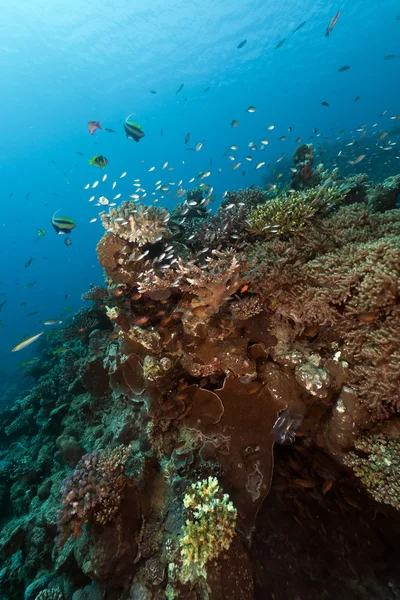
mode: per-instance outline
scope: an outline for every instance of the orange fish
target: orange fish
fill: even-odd
[[[88,124],[88,130],[90,135],[93,135],[96,130],[98,129],[102,129],[100,122],[101,121],[94,122],[96,121],[89,121]]]
[[[247,291],[249,288],[249,284],[248,286],[247,284],[243,286],[240,290],[241,293],[243,293]]]
[[[144,325],[149,320],[149,316],[142,316],[135,320],[134,323],[136,325]]]

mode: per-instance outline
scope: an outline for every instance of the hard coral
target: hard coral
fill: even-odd
[[[104,212],[100,214],[104,228],[118,237],[135,244],[142,246],[148,243],[153,244],[171,235],[167,225],[171,214],[165,209],[157,207],[137,204],[131,201],[126,201],[117,208],[111,208],[108,214]]]
[[[194,582],[200,577],[207,578],[206,566],[208,562],[217,558],[224,550],[228,550],[235,532],[236,514],[237,512],[227,494],[222,494],[218,481],[214,476],[192,484],[184,498],[184,506],[190,515],[185,524],[180,541],[180,553],[182,561],[180,576],[182,582]]]
[[[357,452],[351,452],[344,456],[344,461],[346,465],[352,468],[355,474],[362,482],[366,487],[368,491],[376,501],[391,505],[398,510],[400,510],[400,439],[392,439],[382,434],[374,434],[372,433],[359,437],[356,441],[354,445]]]
[[[61,592],[58,588],[49,588],[45,590],[43,590],[36,596],[35,600],[63,600],[63,596]]]
[[[122,490],[127,480],[124,474],[124,465],[129,456],[131,448],[120,445],[101,454],[97,452],[83,456],[72,473],[64,480],[61,492],[63,508],[58,512],[58,524],[59,534],[57,540],[58,547],[62,548],[70,535],[75,538],[81,535],[83,525],[93,519],[96,523],[105,524],[112,520],[119,508]]]
[[[341,201],[342,197],[336,185],[329,187],[324,187],[311,188],[304,192],[296,192],[278,196],[257,207],[250,212],[248,220],[249,230],[252,234],[261,235],[275,234],[282,235],[296,235],[303,231],[311,218],[318,214],[324,213]]]

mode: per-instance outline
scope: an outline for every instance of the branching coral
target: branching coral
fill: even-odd
[[[248,219],[249,231],[253,234],[259,234],[266,235],[271,233],[281,235],[295,235],[300,233],[314,216],[325,212],[340,202],[342,198],[337,186],[327,187],[311,188],[303,192],[288,193],[282,196],[280,195],[251,211]]]
[[[88,308],[86,309],[82,309],[75,315],[70,323],[66,325],[63,331],[63,341],[67,341],[79,339],[86,340],[91,332],[99,326],[100,322],[99,315],[95,309]]]
[[[57,539],[58,544],[61,549],[70,535],[75,538],[81,535],[83,525],[93,519],[96,523],[105,524],[112,520],[119,508],[122,490],[127,480],[124,474],[124,465],[130,454],[131,448],[120,445],[101,454],[97,452],[83,456],[72,473],[64,480],[61,492],[63,508],[58,512],[58,523],[59,535]]]
[[[351,452],[343,457],[346,465],[352,468],[356,476],[359,478],[376,501],[391,505],[398,510],[400,510],[400,440],[389,438],[382,434],[367,434],[357,439],[355,443],[356,452]]]
[[[104,212],[100,214],[104,228],[115,235],[129,242],[142,246],[148,243],[153,244],[169,236],[168,222],[170,218],[170,213],[165,209],[158,207],[141,205],[130,201],[126,201],[117,208],[111,208],[108,214]]]
[[[228,550],[234,535],[237,512],[227,494],[223,494],[215,477],[209,478],[192,484],[184,498],[184,505],[190,516],[186,521],[180,540],[180,553],[182,561],[180,576],[182,582],[194,581],[200,577],[207,578],[206,567],[208,562],[217,558],[224,550]]]

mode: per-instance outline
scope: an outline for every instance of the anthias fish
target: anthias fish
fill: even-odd
[[[25,348],[37,340],[44,333],[43,331],[26,339],[21,342],[15,346],[12,350],[12,352],[16,352],[21,350]]]
[[[73,220],[69,217],[62,216],[58,217],[56,216],[59,211],[53,214],[51,221],[53,227],[58,235],[67,234],[71,233],[72,229],[76,228],[76,225]]]
[[[140,124],[130,120],[130,115],[124,120],[124,128],[127,138],[139,142],[141,138],[145,135]]]
[[[93,135],[96,130],[98,129],[102,129],[100,121],[94,122],[96,121],[89,121],[88,124],[88,130],[90,135]]]

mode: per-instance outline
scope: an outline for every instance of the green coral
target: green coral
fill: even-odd
[[[389,438],[382,434],[367,434],[358,438],[355,443],[355,449],[364,454],[360,456],[354,452],[351,452],[345,456],[344,461],[346,465],[352,468],[355,474],[362,482],[366,487],[368,491],[376,501],[391,505],[398,510],[400,509],[400,439]]]
[[[306,191],[301,191],[289,192],[283,195],[279,195],[266,203],[255,208],[250,212],[248,220],[248,227],[250,232],[257,235],[260,234],[276,233],[280,235],[295,235],[300,233],[304,228],[312,217],[317,214],[325,212],[340,202],[343,196],[339,191],[337,185],[330,187],[325,187],[311,188]]]
[[[192,484],[188,489],[184,498],[184,505],[190,516],[183,527],[183,532],[180,542],[180,552],[182,563],[180,573],[180,580],[184,583],[189,581],[193,582],[200,577],[206,578],[206,564],[220,555],[222,551],[229,548],[234,534],[237,512],[227,494],[223,494],[216,478],[211,476],[206,479]]]

